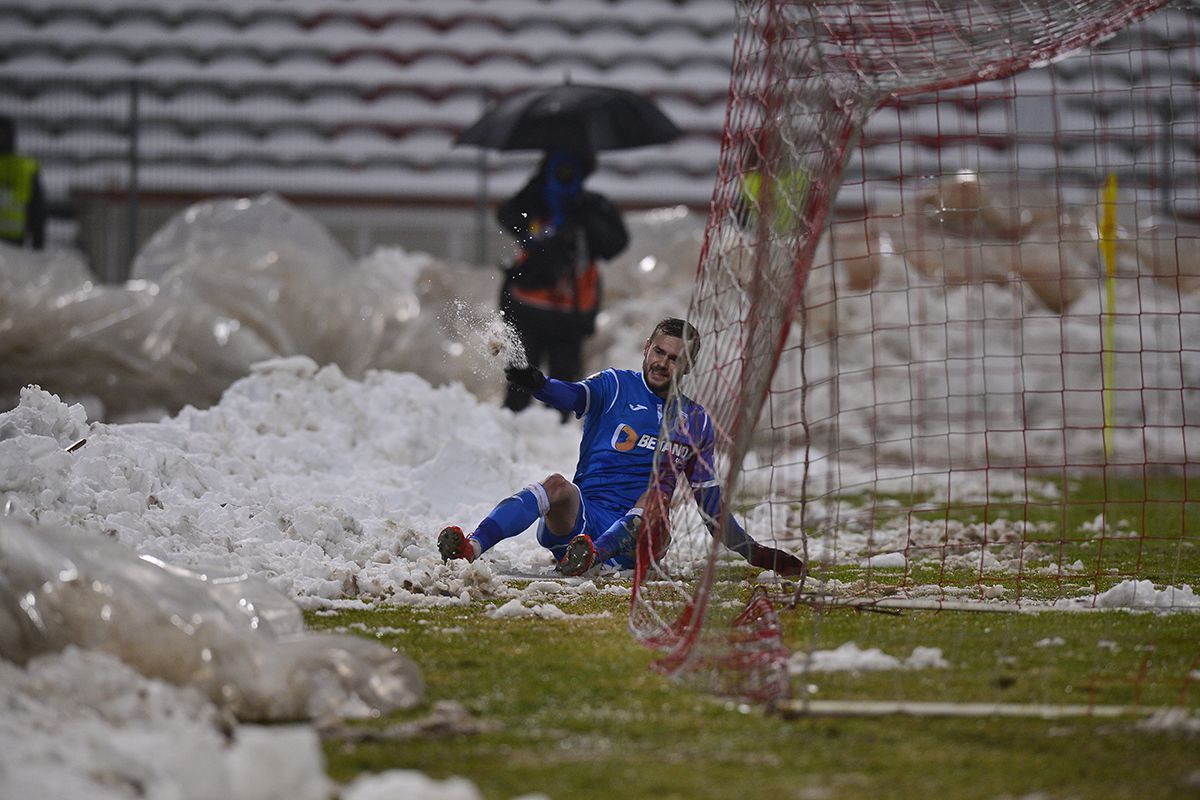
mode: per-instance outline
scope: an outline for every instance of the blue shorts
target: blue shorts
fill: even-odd
[[[544,518],[539,520],[536,534],[539,543],[551,551],[557,561],[561,559],[570,540],[581,533],[585,533],[594,541],[618,520],[625,515],[626,511],[614,511],[603,508],[594,503],[589,503],[576,486],[572,484],[580,497],[579,509],[573,526],[569,534],[561,537],[552,533],[547,529]],[[605,564],[623,569],[633,568],[635,564],[635,553],[620,554],[607,560]]]

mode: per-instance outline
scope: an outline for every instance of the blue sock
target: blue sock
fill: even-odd
[[[622,562],[634,559],[637,537],[637,530],[634,524],[635,519],[640,522],[642,515],[642,508],[634,508],[615,522],[593,542],[597,552],[597,560],[602,561],[620,557]]]
[[[545,513],[543,503],[548,510],[548,500],[540,484],[533,484],[500,502],[479,524],[471,537],[480,543],[481,553],[488,550],[504,539],[518,535],[539,519]]]

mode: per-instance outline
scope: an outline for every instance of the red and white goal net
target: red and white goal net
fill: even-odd
[[[1194,8],[1128,1],[798,2],[743,0],[740,11],[725,136],[690,317],[703,336],[700,358],[685,387],[714,417],[728,506],[757,540],[806,557],[811,572],[801,585],[757,575],[711,538],[684,492],[646,518],[650,532],[670,530],[673,545],[661,561],[643,553],[630,616],[635,635],[665,651],[662,669],[701,678],[716,690],[775,700],[796,693],[814,653],[799,657],[780,632],[780,608],[790,607],[812,650],[836,608],[1092,608],[1109,604],[1188,610],[1196,603],[1200,510],[1193,464],[1200,450],[1200,222],[1196,80],[1200,72],[1200,17]],[[1163,684],[1188,681],[1187,646]],[[1047,691],[1038,701],[1063,704],[1072,698]],[[1136,696],[1156,678],[1143,669]],[[758,584],[747,607],[746,581]]]

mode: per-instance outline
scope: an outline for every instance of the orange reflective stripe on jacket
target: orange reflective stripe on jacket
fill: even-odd
[[[510,289],[511,296],[519,302],[529,306],[554,311],[591,313],[597,309],[599,298],[599,272],[594,262],[590,263],[575,279],[575,292],[571,292],[571,279],[568,275],[551,287],[531,289],[514,286]]]

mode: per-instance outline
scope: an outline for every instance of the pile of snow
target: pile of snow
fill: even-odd
[[[1167,611],[1200,609],[1200,598],[1190,585],[1184,585],[1179,587],[1169,586],[1159,589],[1149,580],[1129,580],[1122,581],[1106,591],[1082,598],[1060,600],[1055,603],[1055,607],[1071,609],[1078,608],[1121,609]]]
[[[517,571],[549,567],[549,556],[529,535],[500,547],[495,557],[475,565],[443,564],[436,550],[435,535],[448,522],[472,527],[503,497],[553,472],[572,473],[578,446],[578,424],[562,425],[557,414],[541,408],[519,415],[481,404],[460,385],[435,388],[411,373],[371,372],[360,381],[347,378],[336,366],[319,367],[304,356],[264,363],[229,389],[221,403],[206,410],[189,409],[159,423],[88,424],[83,410],[37,388],[24,389],[18,407],[0,416],[0,501],[14,518],[86,530],[114,538],[136,552],[172,564],[264,576],[273,587],[309,608],[354,603],[344,598],[387,598],[408,603],[459,602],[504,591],[487,564]],[[88,442],[73,453],[65,449],[83,437]]]
[[[788,661],[789,674],[798,675],[814,672],[851,672],[905,670],[917,670],[931,668],[947,668],[951,665],[944,659],[941,648],[914,647],[911,654],[904,659],[888,654],[877,648],[860,648],[856,642],[848,642],[832,650],[796,651]]]

